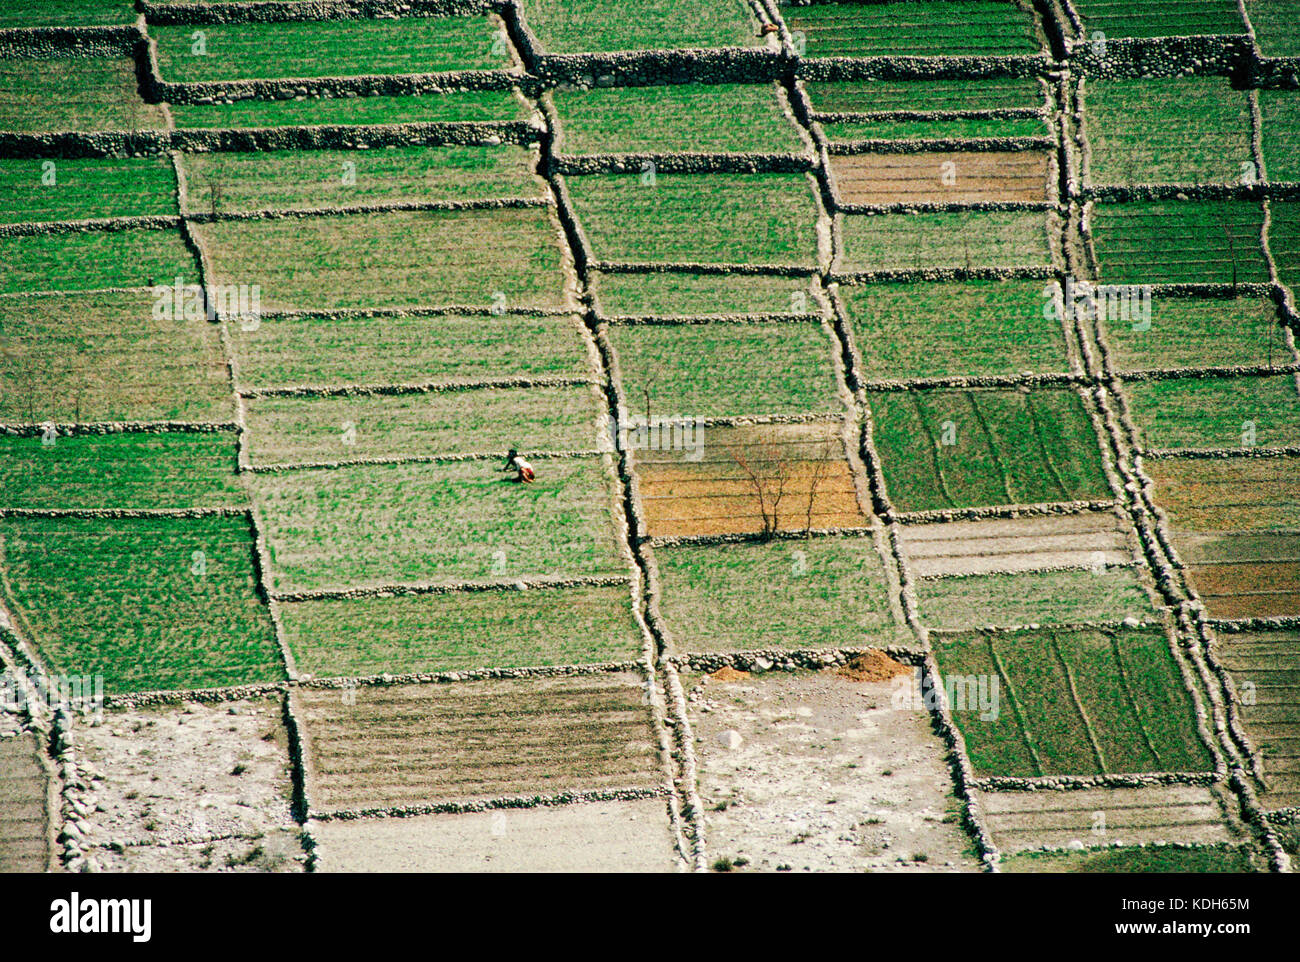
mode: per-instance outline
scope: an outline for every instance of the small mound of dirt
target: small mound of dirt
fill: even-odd
[[[738,670],[729,666],[725,666],[708,675],[709,680],[713,682],[733,682],[746,680],[750,677],[750,673],[745,671]]]
[[[854,681],[867,682],[876,682],[887,681],[897,677],[911,675],[915,670],[912,666],[901,663],[878,651],[870,651],[855,656],[846,663],[833,669],[834,673]]]

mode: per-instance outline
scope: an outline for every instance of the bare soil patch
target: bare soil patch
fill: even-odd
[[[1040,151],[1017,151],[1013,152],[947,152],[863,154],[831,157],[831,165],[841,203],[866,205],[946,203],[1036,202],[1048,200],[1048,154]]]
[[[1091,512],[1078,515],[1012,518],[903,526],[901,533],[903,552],[914,574],[921,577],[1024,572],[1064,566],[1083,567],[1133,563],[1134,551],[1132,526],[1114,512]]]
[[[1093,847],[1103,845],[1169,842],[1210,844],[1230,841],[1243,832],[1228,814],[1230,801],[1218,787],[1176,785],[1063,791],[976,793],[996,847],[1007,853],[1036,848]]]
[[[882,652],[873,650],[854,656],[844,664],[834,669],[833,673],[856,682],[885,682],[895,678],[909,676],[915,673],[914,667],[896,661]]]
[[[802,424],[749,425],[705,428],[705,444],[698,460],[688,460],[684,451],[637,451],[634,459],[648,531],[651,536],[679,536],[758,533],[764,531],[796,531],[811,528],[863,527],[867,524],[839,433],[839,423]]]
[[[1236,707],[1247,734],[1262,759],[1264,779],[1259,798],[1264,808],[1275,809],[1300,805],[1300,631],[1286,631],[1232,634],[1220,633],[1211,648],[1217,660],[1231,675],[1237,692]]]
[[[96,859],[108,871],[298,871],[306,859],[291,812],[292,787],[282,705],[279,699],[251,699],[242,701],[210,704],[200,703],[107,711],[102,724],[79,730],[85,757],[91,768],[95,809],[88,817],[88,839]]]
[[[657,787],[664,779],[642,678],[629,673],[440,684],[298,691],[294,697],[305,729],[308,797],[315,811],[384,808],[533,794]]]
[[[52,844],[50,814],[51,804],[49,780],[45,768],[40,764],[37,740],[31,732],[5,731],[0,740],[0,873],[46,872],[51,864]]]
[[[979,865],[959,821],[944,747],[932,731],[927,711],[891,707],[896,682],[855,682],[831,672],[772,673],[719,687],[710,682],[691,690],[689,716],[695,734],[709,859],[745,860],[744,868],[762,871],[974,871]]]
[[[655,798],[634,801],[600,802],[475,813],[315,822],[311,829],[320,846],[321,870],[343,872],[672,872],[686,869],[674,846],[665,799]]]

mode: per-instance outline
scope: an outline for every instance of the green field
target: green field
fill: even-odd
[[[1090,149],[1090,181],[1093,186],[1162,183],[1250,183],[1258,178],[1251,149],[1251,117],[1247,92],[1232,89],[1225,77],[1180,77],[1131,80],[1085,80],[1084,95],[1086,132]]]
[[[1034,624],[1051,625],[1119,621],[1130,616],[1150,620],[1156,613],[1136,568],[1107,568],[1096,570],[1067,570],[920,579],[914,582],[923,624],[935,629],[958,630],[992,627],[1012,627]]]
[[[735,651],[756,649],[904,645],[913,643],[913,637],[891,610],[886,571],[871,538],[816,538],[760,544],[729,544],[655,549],[662,587],[660,607],[677,652]]]
[[[459,670],[493,667],[514,667],[630,661],[642,657],[642,641],[626,587],[582,587],[559,590],[458,592],[286,603],[280,608],[287,641],[299,670],[319,677]]]
[[[1300,293],[1300,202],[1272,201],[1271,206],[1271,220],[1269,232],[1270,249],[1276,266],[1280,282],[1290,289],[1293,299]]]
[[[1300,57],[1300,22],[1296,18],[1294,5],[1288,0],[1246,0],[1247,13],[1256,32],[1257,41],[1265,57]]]
[[[136,18],[133,0],[8,0],[0,16],[0,28],[43,26],[62,26],[66,27],[124,25],[133,23]]]
[[[283,388],[305,385],[334,386],[352,384],[364,386],[409,383],[473,383],[509,377],[591,377],[591,372],[582,339],[580,322],[571,317],[534,317],[510,314],[465,316],[458,315],[370,317],[301,316],[265,318],[255,330],[245,331],[237,324],[227,326],[244,388]]]
[[[817,212],[812,183],[804,174],[769,173],[765,174],[657,174],[650,183],[643,174],[573,176],[565,179],[577,215],[597,260],[661,263],[690,262],[814,267],[817,251],[815,228]]]
[[[869,3],[824,3],[786,8],[783,15],[790,32],[806,36],[806,57],[918,56],[986,56],[1031,55],[1045,52],[1036,28],[1034,15],[1029,4],[994,0],[887,0]]]
[[[835,142],[854,142],[868,140],[963,140],[977,138],[1001,138],[1050,137],[1051,130],[1046,121],[1040,118],[1008,118],[984,117],[974,118],[887,119],[868,121],[822,122],[821,126],[828,140]]]
[[[1099,30],[1108,38],[1146,38],[1187,35],[1244,34],[1246,29],[1235,0],[1128,0],[1122,4],[1110,0],[1074,0],[1074,6],[1083,20],[1086,35],[1090,37]]]
[[[962,283],[905,283],[842,285],[839,292],[851,321],[863,375],[869,380],[984,375],[1013,375],[1025,372],[1064,372],[1070,370],[1062,322],[1044,316],[1044,308],[1053,302],[1044,293],[1059,288],[1044,281],[1009,281],[973,280]]]
[[[1110,499],[1112,494],[1105,480],[1098,441],[1078,394],[1071,390],[998,390],[945,390],[875,393],[867,399],[875,420],[874,438],[893,505],[902,512],[980,506]]]
[[[803,152],[806,148],[791,117],[786,114],[776,84],[685,85],[557,90],[552,95],[559,124],[558,153],[569,154],[698,152],[721,153],[751,152],[770,153]]]
[[[1131,370],[1285,363],[1289,356],[1276,306],[1270,297],[1221,299],[1173,298],[1152,295],[1149,328],[1145,319],[1131,314],[1127,322],[1119,318],[1101,321],[1114,365],[1121,370]]]
[[[285,676],[267,609],[256,595],[251,528],[246,518],[146,518],[118,519],[0,518],[5,601],[25,636],[33,640],[52,672],[74,675],[103,675],[108,694],[140,690],[195,688],[277,681]]]
[[[836,270],[845,271],[917,270],[931,268],[975,268],[1049,267],[1053,261],[1048,236],[1048,215],[1041,212],[993,211],[958,211],[952,212],[898,213],[879,215],[844,215],[839,219],[842,242]]]
[[[34,423],[121,420],[233,420],[233,401],[217,329],[201,318],[191,321],[158,319],[152,317],[153,295],[147,291],[133,293],[0,298],[0,353],[6,360],[0,368],[0,420]]]
[[[626,50],[703,48],[756,45],[758,24],[744,0],[645,0],[633,3],[628,0],[522,0],[520,7],[525,22],[545,50],[552,53],[613,52]]]
[[[274,589],[279,591],[367,586],[394,583],[502,580],[626,573],[626,562],[617,554],[610,483],[599,457],[538,462],[538,481],[530,486],[513,484],[495,461],[392,465],[303,470],[255,477],[252,487],[263,516],[272,562]]]
[[[1208,771],[1213,762],[1198,736],[1191,697],[1186,691],[1163,632],[1125,629],[1111,633],[1095,632],[1028,631],[1011,634],[958,634],[934,639],[935,656],[943,676],[998,679],[999,694],[996,718],[983,718],[973,706],[952,712],[978,776],[1080,775],[1156,771]]]
[[[1148,448],[1239,448],[1245,446],[1295,446],[1300,445],[1300,399],[1294,375],[1200,379],[1190,378],[1128,383],[1125,387],[1132,419],[1141,433],[1141,443]],[[1250,445],[1243,440],[1248,432],[1255,437]]]
[[[175,177],[170,160],[164,156],[116,159],[0,159],[0,223],[56,221],[111,217],[176,214]]]
[[[1012,873],[1120,873],[1143,874],[1168,873],[1242,873],[1262,870],[1246,847],[1225,845],[1188,848],[1165,846],[1129,846],[1077,852],[1025,852],[1002,856],[1001,871]]]
[[[261,284],[263,309],[324,310],[358,307],[464,306],[514,308],[562,308],[565,284],[557,229],[544,209],[394,212],[328,217],[203,224],[193,227],[211,252],[215,284]]]
[[[388,396],[254,398],[248,402],[248,438],[252,463],[306,463],[369,458],[503,452],[514,446],[524,451],[593,450],[596,444],[595,425],[600,402],[590,386],[489,390]]]
[[[0,434],[0,507],[54,509],[95,508],[151,509],[155,508],[242,507],[248,503],[236,472],[236,437],[233,432],[152,434],[118,433],[95,435],[18,437]]]
[[[1263,210],[1255,203],[1223,200],[1096,204],[1092,209],[1092,230],[1101,279],[1108,284],[1201,283],[1267,283],[1268,275],[1261,244]]]
[[[1261,117],[1261,143],[1267,177],[1270,182],[1300,182],[1300,92],[1283,90],[1259,90],[1258,95]]]
[[[166,126],[166,117],[158,106],[144,103],[137,90],[134,62],[127,58],[76,57],[65,59],[38,59],[0,58],[0,132],[159,130]]]
[[[444,94],[374,96],[278,101],[245,100],[227,104],[178,104],[170,106],[177,128],[268,128],[309,125],[363,125],[442,122],[520,121],[528,119],[531,111],[518,94],[510,90],[473,90]]]
[[[608,334],[617,354],[629,405],[641,411],[647,389],[656,415],[701,417],[830,412],[838,410],[835,374],[831,362],[832,343],[825,329],[817,323],[714,323],[710,324],[614,326]]]
[[[871,79],[843,81],[803,81],[814,112],[823,113],[868,113],[898,111],[980,112],[999,109],[1046,109],[1044,85],[1036,78],[942,79],[925,78],[920,80],[893,80]]]
[[[177,229],[133,230],[2,237],[0,243],[0,293],[97,290],[106,288],[141,287],[169,284],[179,275],[187,285],[198,281],[197,264]]]
[[[456,70],[508,68],[512,62],[500,26],[487,16],[458,17],[222,24],[149,26],[149,36],[157,41],[159,69],[164,81],[183,82],[433,73]],[[200,49],[196,31],[205,35]]]
[[[466,201],[498,198],[543,197],[543,181],[534,174],[536,151],[518,146],[452,146],[406,147],[376,151],[342,150],[188,154],[184,157],[190,211],[199,212],[347,206],[394,202]]]
[[[661,272],[626,274],[592,272],[589,286],[596,296],[599,313],[604,317],[627,316],[697,316],[734,313],[817,313],[819,309],[808,279],[771,275],[705,274],[678,272]]]

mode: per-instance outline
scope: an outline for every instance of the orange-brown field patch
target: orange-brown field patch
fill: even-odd
[[[1299,615],[1300,611],[1300,468],[1293,458],[1242,458],[1214,460],[1196,459],[1149,462],[1146,469],[1156,483],[1156,500],[1166,513],[1174,546],[1188,568],[1189,580],[1211,618],[1234,619]]]
[[[1040,151],[1013,151],[1009,152],[946,152],[862,154],[831,157],[831,165],[840,202],[845,204],[870,205],[942,203],[1040,202],[1048,200],[1048,154]]]
[[[808,424],[752,425],[706,428],[703,450],[698,460],[691,462],[683,451],[636,451],[634,461],[648,533],[651,537],[760,533],[764,531],[797,531],[806,529],[860,527],[867,524],[836,422]]]
[[[633,674],[598,674],[568,677],[480,681],[449,684],[362,687],[354,690],[301,690],[295,696],[305,736],[308,797],[313,809],[322,811],[397,807],[521,795],[550,795],[563,792],[658,787],[663,778],[643,680]]]

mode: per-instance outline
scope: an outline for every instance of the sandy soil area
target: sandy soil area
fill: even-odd
[[[911,669],[905,669],[898,681],[859,681],[828,672],[770,673],[699,685],[700,675],[684,681],[691,688],[690,719],[695,735],[709,859],[730,859],[736,867],[762,871],[973,871],[979,868],[972,845],[961,826],[944,749],[923,710],[892,707],[891,696],[900,685],[916,686]]]
[[[291,787],[287,742],[279,699],[256,699],[208,705],[199,703],[105,712],[103,724],[79,729],[83,757],[89,764],[95,806],[84,819],[95,859],[108,871],[231,870],[298,871],[306,860],[290,809]]]
[[[559,872],[683,872],[687,866],[674,849],[665,799],[653,798],[634,801],[601,802],[477,813],[340,821],[312,822],[312,832],[319,845],[319,868],[324,871]]]

